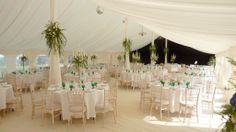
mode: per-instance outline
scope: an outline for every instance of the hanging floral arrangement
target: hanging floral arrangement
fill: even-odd
[[[171,63],[174,63],[176,59],[176,55],[174,54],[171,55],[171,61],[170,59]]]
[[[155,45],[150,45],[149,50],[151,53],[155,52],[155,54],[157,49]]]
[[[215,66],[216,62],[216,61],[215,57],[211,56],[209,59],[208,64],[210,66]]]
[[[54,22],[50,21],[47,25],[46,23],[45,29],[46,28],[42,33],[42,34],[46,40],[46,43],[49,49],[49,55],[53,49],[54,51],[59,53],[59,55],[62,55],[64,51],[64,48],[66,45],[67,40],[63,32],[65,30],[61,28],[60,27],[60,26],[58,22]]]
[[[151,45],[149,48],[149,50],[151,55],[150,56],[151,64],[155,64],[156,62],[159,58],[158,54],[156,54],[157,47],[155,45]]]
[[[140,54],[137,52],[135,53],[133,53],[132,56],[132,62],[137,63],[141,62]]]
[[[168,48],[164,48],[164,53],[165,55],[168,54],[169,50]]]
[[[158,61],[159,57],[159,55],[157,54],[151,54],[151,59],[150,57],[151,61],[151,62],[155,62]]]
[[[23,54],[19,59],[20,59],[21,64],[23,68],[23,72],[25,70],[25,66],[28,61],[29,61],[28,57]]]
[[[126,38],[125,39],[123,42],[123,45],[125,52],[130,52],[131,51],[132,41],[130,39]]]

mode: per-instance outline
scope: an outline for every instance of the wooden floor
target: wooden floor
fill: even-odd
[[[178,118],[174,113],[172,118],[165,117],[163,121],[159,121],[158,113],[152,117],[150,117],[148,112],[143,112],[139,107],[139,90],[128,90],[124,88],[119,88],[118,93],[118,113],[117,122],[115,125],[113,118],[112,113],[107,114],[104,127],[102,117],[98,115],[96,123],[92,119],[88,120],[86,126],[85,130],[83,130],[82,121],[79,119],[73,120],[73,124],[68,127],[67,125],[67,121],[62,121],[57,118],[54,127],[50,121],[51,121],[49,117],[43,122],[41,118],[41,112],[36,113],[36,116],[34,120],[31,119],[31,109],[30,94],[24,94],[24,112],[17,111],[13,112],[9,112],[0,122],[0,132],[62,132],[76,132],[80,131],[93,132],[158,132],[156,131],[165,132],[215,132],[217,128],[221,122],[220,116],[214,114],[214,118],[211,118],[211,116],[206,114],[201,115],[200,123],[196,123],[196,119],[197,118],[193,117],[185,122],[187,123],[180,122]]]

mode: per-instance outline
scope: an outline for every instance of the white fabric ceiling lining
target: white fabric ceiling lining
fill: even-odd
[[[28,0],[26,4],[30,8],[24,8],[24,10],[17,19],[10,27],[4,35],[5,36],[0,38],[1,45],[1,49],[5,50],[16,49],[22,49],[27,48],[27,45],[31,45],[31,47],[36,47],[35,43],[27,43],[30,42],[35,41],[35,38],[40,38],[36,40],[41,39],[41,35],[39,31],[38,33],[38,28],[41,28],[45,25],[41,25],[40,22],[46,20],[42,18],[46,18],[50,15],[40,13],[41,10],[46,10],[49,9],[49,5],[45,7],[45,2],[49,3],[45,0],[31,1]],[[5,5],[8,8],[2,11],[2,13],[8,15],[9,17],[4,17],[3,18],[6,20],[10,21],[13,19],[9,18],[13,14],[16,12],[16,8],[11,6]],[[23,7],[19,4],[23,2],[15,3],[11,3],[9,0],[8,4],[9,3],[18,7]],[[21,28],[24,30],[19,30],[18,34],[19,35],[15,36],[14,35],[16,31]],[[36,10],[35,13],[31,13],[37,8],[40,9],[40,10]],[[25,27],[23,27],[24,23],[27,23]],[[5,24],[9,24],[9,22],[5,22]],[[30,19],[30,22],[26,21]],[[1,19],[2,17],[2,16],[0,16]],[[43,22],[46,23],[47,21]],[[37,36],[39,37],[34,37]],[[12,43],[7,43],[10,42]]]
[[[198,50],[210,53],[218,53],[227,49],[235,45],[236,37],[236,30],[235,26],[236,20],[236,1],[230,0],[214,0],[216,1],[208,0],[203,1],[187,0],[146,0],[94,0],[98,4],[110,10],[120,13],[129,17],[141,23],[151,30],[164,37],[171,40],[184,45],[195,48]]]
[[[38,7],[34,9],[29,8],[29,11],[28,12],[32,14],[29,18],[26,18],[27,22],[26,20],[24,24],[23,22],[22,25],[19,29],[19,30],[15,32],[12,39],[11,39],[7,42],[5,42],[9,45],[7,46],[12,45],[12,43],[20,34],[21,36],[20,32],[25,29],[26,29],[26,28],[30,22],[32,19],[33,21],[33,16],[37,13],[42,4],[43,1],[40,2]],[[24,43],[25,39],[24,41],[20,43],[24,46],[25,44]],[[30,4],[29,7],[31,7]]]
[[[3,29],[4,30],[0,32],[0,36],[1,38],[3,34],[8,31],[11,26],[16,22],[17,18],[21,15],[27,4],[27,0],[24,1],[26,2],[23,2],[23,6],[21,7],[20,8],[16,15],[13,19],[9,24],[10,25],[8,25]],[[4,21],[5,20],[7,19],[3,19],[3,23]]]
[[[90,9],[86,12],[92,12],[87,14],[95,15],[94,17],[98,18],[96,22],[100,24],[102,30],[98,31],[100,30],[97,28],[92,28],[89,24],[88,27],[86,29],[85,34],[89,34],[95,32],[95,33],[97,32],[99,34],[94,34],[94,37],[90,36],[92,35],[87,35],[83,37],[82,42],[81,41],[79,42],[77,41],[79,46],[82,47],[83,47],[82,44],[89,45],[93,45],[93,47],[91,46],[94,50],[98,51],[96,50],[100,51],[108,49],[118,49],[113,47],[118,44],[111,44],[114,46],[109,46],[109,42],[112,42],[115,38],[119,38],[119,40],[118,41],[114,41],[113,43],[115,42],[119,43],[119,50],[117,51],[121,51],[123,50],[122,43],[124,30],[120,30],[121,28],[123,29],[124,24],[119,24],[122,22],[123,16],[122,17],[118,16],[118,17],[113,15],[115,14],[107,12],[106,12],[102,15],[97,15],[95,11]],[[99,44],[94,44],[98,42],[99,42],[100,38],[94,39],[93,38],[97,36],[100,36],[102,39],[104,35],[104,42]],[[86,23],[90,22],[92,17],[88,16],[88,18],[87,16],[88,22],[84,22],[82,23]],[[105,38],[105,36],[106,32],[110,32],[110,35]],[[86,46],[83,48],[88,49],[90,47]],[[104,23],[103,19],[107,21],[107,23]],[[94,4],[94,8],[91,9],[96,9],[96,6]],[[130,29],[129,27],[133,25],[129,25],[128,27],[130,31]],[[133,23],[131,24],[137,25],[140,26],[137,24]],[[120,33],[117,33],[114,31],[118,31]],[[113,33],[111,30],[112,28],[114,32]],[[105,34],[100,34],[104,32],[105,32]],[[103,46],[105,43],[106,47]],[[113,16],[111,17],[106,17],[108,16]],[[137,35],[138,33],[139,32],[135,33]],[[149,40],[148,42],[150,42],[150,37]],[[137,26],[136,26],[136,30],[137,30]],[[70,36],[72,35],[68,35],[66,36]],[[111,29],[107,28],[110,27]],[[95,48],[98,47],[99,45],[99,48]],[[81,32],[84,33],[84,31]],[[107,26],[110,25],[112,26]],[[116,35],[111,35],[114,34]],[[133,32],[132,34],[134,34]],[[115,29],[116,28],[118,29]],[[120,35],[117,35],[118,34]],[[108,41],[105,41],[106,40]],[[73,44],[73,41],[72,42]],[[96,45],[98,46],[95,46]],[[135,50],[135,47],[134,48]]]
[[[183,12],[181,11],[180,13],[176,12],[168,11],[169,10],[161,11],[157,11],[160,9],[155,9],[153,12],[158,15],[158,19],[152,17],[154,13],[151,13],[148,14],[144,12],[139,12],[140,16],[135,15],[135,10],[133,11],[129,9],[132,7],[123,8],[121,7],[116,10],[117,11],[118,9],[120,13],[124,14],[128,12],[130,13],[128,15],[133,17],[151,21],[154,23],[162,25],[162,27],[167,28],[169,28],[173,30],[185,31],[203,33],[221,34],[230,35],[235,35],[235,33],[236,29],[232,28],[227,27],[227,26],[231,26],[231,27],[235,24],[232,22],[231,25],[226,25],[224,29],[222,28],[218,31],[217,29],[219,29],[214,27],[218,26],[222,26],[221,24],[228,19],[221,20],[217,19],[218,24],[213,24],[215,23],[210,24],[206,21],[198,21],[202,19],[198,17],[194,18],[187,19],[185,18],[194,14],[190,13],[192,12]],[[212,14],[209,16],[206,17],[212,17],[215,15],[219,15],[217,14]],[[157,12],[161,12],[166,14],[164,16]],[[203,30],[207,27],[209,29],[209,27],[211,27],[210,30],[205,30]],[[139,7],[135,6],[136,10],[139,10]],[[199,23],[193,23],[193,21],[197,21]],[[182,18],[178,16],[181,16],[186,19],[181,19]],[[193,13],[196,15],[199,14],[197,11],[197,13]],[[201,15],[205,16],[207,14],[200,14]],[[113,7],[115,4],[116,3],[112,3]],[[182,25],[180,24],[184,22],[185,22],[183,26],[183,23]],[[150,13],[152,9],[149,9],[150,11]],[[176,14],[176,16],[174,15],[172,14]],[[112,9],[115,10],[115,8]],[[149,8],[144,8],[147,9]],[[204,25],[205,27],[202,26]],[[225,29],[225,34],[224,32]]]
[[[117,52],[123,51],[122,42],[124,38],[124,25],[122,22],[125,16],[107,10],[101,15],[96,14],[96,7],[97,5],[88,0],[73,0],[69,1],[61,0],[57,0],[57,20],[61,23],[62,27],[66,29],[65,31],[68,41],[67,45],[65,50],[76,50],[81,49],[87,51],[97,51],[95,52],[104,51]],[[47,24],[49,20],[50,12],[50,1],[41,0],[33,1],[29,0],[21,1],[17,1],[1,0],[0,3],[1,10],[0,15],[0,34],[2,31],[2,36],[0,36],[0,51],[21,50],[45,50],[47,49],[45,41],[42,37],[41,33],[44,29],[45,24]],[[147,34],[143,37],[139,37],[138,33],[142,30],[140,24],[132,22],[129,22],[128,29],[128,33],[129,37],[133,40],[133,50],[137,49],[151,42],[151,31],[146,31]]]

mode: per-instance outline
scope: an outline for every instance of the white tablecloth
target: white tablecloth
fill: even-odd
[[[104,90],[109,90],[109,85],[105,84],[101,84],[100,86],[98,83],[98,88],[96,89],[91,89],[85,92],[85,103],[86,107],[87,119],[94,117],[95,119],[96,115],[95,106],[100,105],[102,105],[104,102]],[[55,94],[54,98],[56,101],[61,103],[62,112],[62,116],[63,120],[68,120],[69,118],[69,104],[67,95],[67,91],[65,90],[58,90],[60,91],[56,91]]]
[[[15,98],[12,86],[10,85],[0,85],[0,110],[3,109],[7,108],[6,107],[6,103],[12,99],[13,98]]]
[[[179,104],[181,100],[181,98],[184,92],[184,89],[178,88],[173,88],[165,87],[164,91],[163,89],[164,98],[168,98],[169,97],[170,108],[170,112],[172,113],[180,111],[179,110]],[[151,89],[155,89],[155,91],[161,91],[160,86],[159,88],[160,84],[152,84],[151,87]]]

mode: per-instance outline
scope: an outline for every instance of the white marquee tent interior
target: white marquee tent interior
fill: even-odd
[[[206,0],[202,1],[196,0],[33,0],[0,0],[0,59],[4,58],[4,66],[0,69],[3,77],[3,73],[16,71],[18,64],[16,60],[19,55],[26,55],[30,61],[30,68],[35,68],[38,64],[38,60],[39,56],[48,56],[48,48],[42,34],[46,24],[54,17],[64,29],[64,33],[67,39],[63,60],[64,66],[69,65],[69,57],[74,55],[75,51],[83,52],[90,56],[96,53],[97,57],[97,63],[102,63],[113,68],[107,68],[110,78],[107,82],[113,86],[115,81],[121,81],[120,87],[133,87],[133,82],[128,80],[124,81],[122,86],[122,71],[118,74],[113,65],[121,65],[117,58],[118,54],[123,56],[124,49],[122,43],[125,37],[127,37],[132,40],[132,50],[137,50],[147,45],[160,36],[182,45],[190,47],[203,52],[215,54],[216,58],[216,62],[214,71],[219,89],[230,86],[228,82],[234,72],[233,66],[228,61],[227,56],[236,60],[236,0]],[[213,116],[218,122],[214,124],[211,119],[200,119],[201,123],[176,123],[159,120],[151,123],[145,120],[149,114],[149,108],[143,110],[139,110],[139,96],[141,89],[136,91],[128,90],[121,88],[117,91],[124,95],[117,96],[121,108],[118,107],[117,124],[107,127],[106,123],[104,128],[97,128],[102,121],[98,119],[97,125],[93,125],[89,119],[86,125],[85,131],[139,131],[133,127],[140,125],[140,131],[154,131],[156,130],[165,131],[170,125],[170,129],[178,131],[214,131],[219,128],[222,122],[217,114]],[[41,129],[47,131],[75,131],[79,129],[83,130],[81,123],[76,122],[67,127],[64,122],[56,121],[53,129],[51,129],[49,124],[41,126],[40,114],[38,114],[32,122],[26,113],[31,113],[30,92],[24,92],[23,97],[26,105],[22,113],[17,111],[12,113],[4,109],[0,117],[0,131],[17,131],[12,128],[8,128],[13,124],[17,125],[22,130],[34,130],[34,128]],[[32,128],[27,128],[18,125],[14,120],[16,115],[21,115],[17,121],[27,120],[32,126]],[[232,91],[222,91],[216,93],[228,96],[222,100],[227,101],[233,95]],[[59,58],[57,64],[52,61],[46,64],[51,67],[50,70],[60,65]],[[49,76],[55,75],[57,80],[61,74],[61,70],[54,72],[50,71]],[[128,107],[128,103],[133,103],[130,110],[122,107]],[[130,65],[133,70],[139,66]],[[206,125],[205,120],[209,124],[202,128],[202,124]],[[139,111],[132,114],[132,109]],[[81,125],[78,129],[74,124]],[[141,36],[142,31],[147,34]],[[66,78],[62,75],[62,81]],[[124,98],[130,98],[128,102]],[[46,86],[43,82],[41,86]],[[127,67],[127,59],[125,63]],[[88,64],[92,64],[91,60]],[[2,111],[0,106],[0,113]]]

